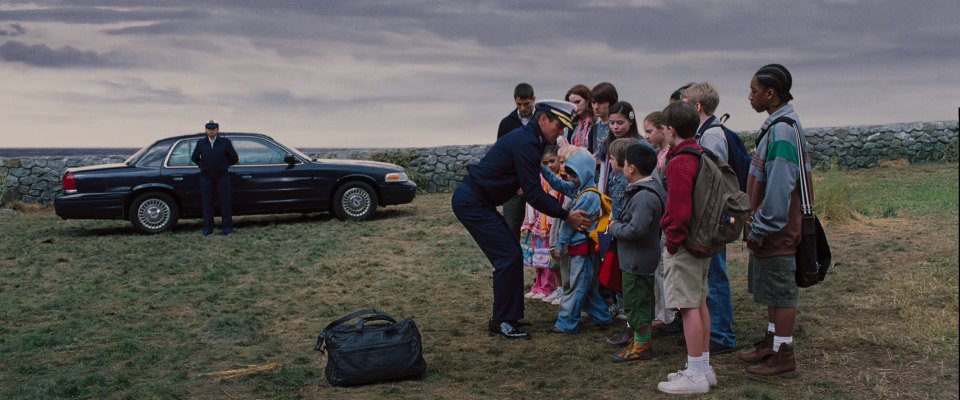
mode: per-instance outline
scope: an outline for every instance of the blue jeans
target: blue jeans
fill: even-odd
[[[584,308],[597,325],[606,325],[614,323],[606,304],[600,295],[597,286],[595,257],[591,256],[571,256],[569,277],[570,287],[563,292],[559,311],[555,327],[568,333],[575,333],[579,331],[579,326],[581,310]]]
[[[732,301],[729,281],[726,271],[726,249],[711,258],[708,275],[708,286],[709,290],[707,302],[711,320],[711,341],[724,346],[736,347],[736,338],[733,329],[733,318]]]

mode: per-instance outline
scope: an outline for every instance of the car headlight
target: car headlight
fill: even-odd
[[[404,182],[408,181],[408,175],[404,172],[395,172],[386,174],[385,179],[386,182]]]

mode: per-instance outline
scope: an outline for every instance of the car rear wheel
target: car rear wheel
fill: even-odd
[[[150,192],[139,195],[131,205],[129,212],[130,219],[134,227],[143,233],[150,234],[155,234],[170,230],[176,225],[179,214],[179,210],[175,201],[168,194],[157,192]]]
[[[338,219],[345,220],[361,221],[371,218],[376,212],[378,201],[376,192],[368,183],[357,181],[346,183],[337,190],[334,196],[333,210]]]

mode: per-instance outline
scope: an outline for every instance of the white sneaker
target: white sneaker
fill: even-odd
[[[663,392],[671,394],[692,394],[705,393],[709,392],[710,386],[704,375],[698,375],[692,374],[689,369],[679,371],[674,379],[658,383],[658,389]]]
[[[546,297],[544,294],[540,293],[537,293],[532,296],[531,295],[530,299],[537,300],[541,300]]]
[[[550,295],[543,298],[542,300],[545,302],[551,303],[562,296],[562,290],[560,289],[556,289],[558,290],[553,291]]]
[[[709,369],[705,376],[707,381],[710,386],[716,386],[718,382],[717,377],[714,370],[711,365]],[[685,370],[681,370],[674,373],[669,373],[667,377],[667,381],[672,381],[678,379],[682,374]]]
[[[525,294],[524,297],[528,299],[532,298],[536,293],[535,293],[531,291]]]
[[[559,295],[550,303],[553,305],[560,305],[562,301],[562,289]]]

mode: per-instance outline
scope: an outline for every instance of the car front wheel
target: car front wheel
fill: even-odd
[[[378,202],[376,191],[368,184],[364,182],[355,181],[346,183],[338,189],[334,196],[333,210],[338,219],[344,220],[348,219],[358,221],[369,219],[375,214],[377,208]]]
[[[134,227],[143,233],[150,234],[155,234],[170,230],[176,225],[178,219],[179,213],[178,207],[175,201],[167,194],[156,192],[149,192],[140,195],[134,200],[129,211],[129,217]]]

